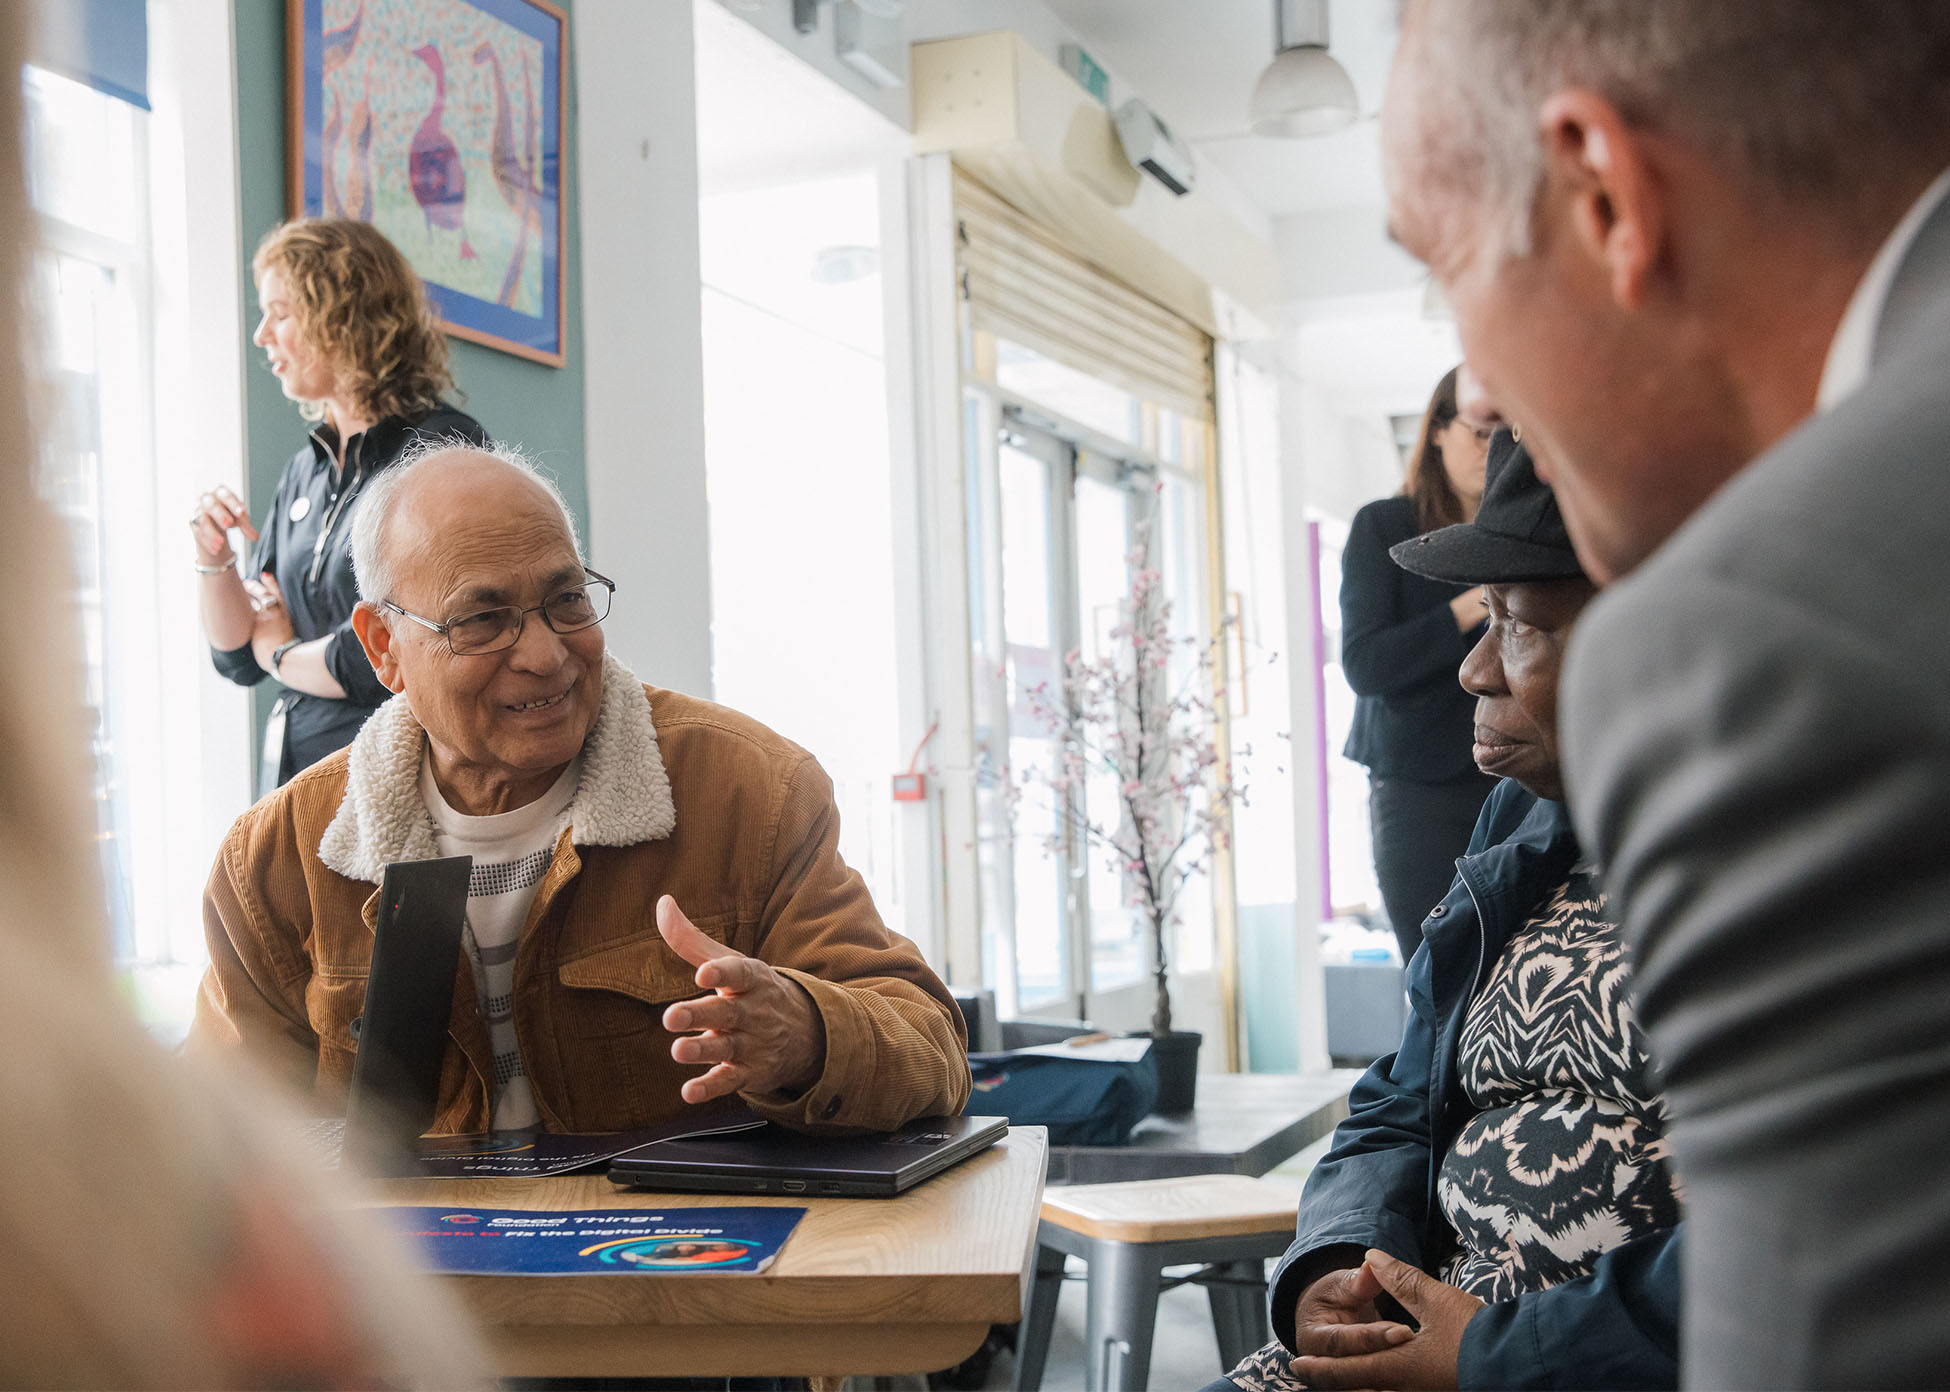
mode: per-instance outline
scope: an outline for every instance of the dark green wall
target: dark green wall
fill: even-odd
[[[584,397],[581,307],[579,185],[576,134],[577,92],[571,43],[560,164],[566,210],[564,324],[566,366],[554,368],[468,342],[451,339],[453,371],[467,408],[495,438],[521,444],[541,465],[553,473],[587,537],[587,491],[584,464]],[[256,299],[247,262],[261,237],[285,216],[285,0],[235,0],[239,137],[245,321],[237,331],[247,337],[256,324]],[[249,348],[245,409],[249,488],[252,501],[270,499],[283,466],[302,442],[306,425],[264,365],[261,350]],[[266,681],[256,691],[259,730],[276,690]],[[555,0],[572,18],[573,0]]]

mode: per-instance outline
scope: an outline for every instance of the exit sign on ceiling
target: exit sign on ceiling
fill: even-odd
[[[1109,105],[1109,82],[1107,74],[1088,53],[1077,44],[1063,44],[1060,50],[1061,66],[1101,104]]]

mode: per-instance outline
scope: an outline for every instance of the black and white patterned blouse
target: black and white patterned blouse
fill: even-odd
[[[1460,1245],[1441,1278],[1491,1303],[1551,1287],[1589,1272],[1598,1256],[1634,1238],[1670,1227],[1679,1222],[1679,1196],[1667,1161],[1664,1102],[1649,1079],[1645,1041],[1628,998],[1629,964],[1594,878],[1582,868],[1512,937],[1471,1006],[1458,1043],[1459,1081],[1477,1113],[1461,1130],[1438,1171],[1437,1200]]]

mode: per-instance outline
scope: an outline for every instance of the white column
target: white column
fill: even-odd
[[[202,959],[201,893],[215,849],[235,816],[252,800],[256,762],[247,694],[212,671],[197,615],[197,591],[181,520],[200,491],[220,482],[245,492],[244,375],[251,310],[244,302],[239,269],[252,250],[241,245],[233,13],[229,0],[182,0],[149,6],[150,141],[157,553],[166,597],[158,606],[157,649],[169,656],[157,666],[155,693],[166,738],[158,756],[165,786],[195,793],[160,820],[170,956],[193,963]]]
[[[592,562],[619,584],[615,609],[605,628],[610,647],[648,682],[702,696],[711,695],[710,595],[703,410],[693,18],[689,3],[626,4],[608,0],[577,5],[570,24],[576,61],[587,470]]]
[[[1309,1071],[1328,1067],[1325,1021],[1324,976],[1320,959],[1319,925],[1325,888],[1322,858],[1327,829],[1321,810],[1322,766],[1316,736],[1321,715],[1317,637],[1319,608],[1318,567],[1308,527],[1306,477],[1303,442],[1307,436],[1305,386],[1289,368],[1278,373],[1281,456],[1281,529],[1288,581],[1285,616],[1289,707],[1295,773],[1293,831],[1296,948],[1294,1006],[1299,1032],[1299,1068]]]
[[[939,933],[941,957],[932,959],[952,986],[983,986],[983,967],[971,684],[972,655],[967,594],[969,569],[962,410],[959,303],[956,290],[952,174],[946,154],[919,157],[910,164],[909,198],[911,319],[913,338],[913,423],[921,549],[933,561],[925,596],[931,613],[931,644],[927,655],[940,731],[933,748],[941,848]]]

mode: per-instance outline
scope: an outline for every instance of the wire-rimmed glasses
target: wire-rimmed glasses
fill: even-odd
[[[464,615],[443,623],[416,614],[388,600],[382,606],[441,635],[456,656],[483,655],[511,648],[519,641],[528,614],[539,612],[550,628],[558,634],[572,633],[599,624],[609,613],[616,583],[585,565],[588,582],[560,590],[533,606],[502,606]]]

